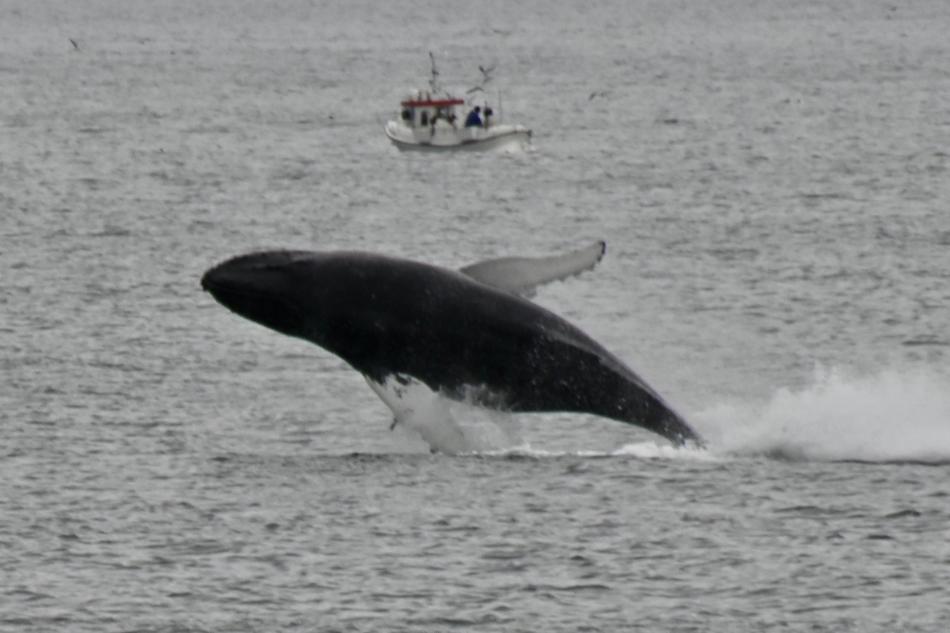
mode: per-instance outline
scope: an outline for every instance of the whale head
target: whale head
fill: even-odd
[[[390,267],[389,261],[359,253],[296,251],[279,250],[253,253],[232,258],[211,268],[202,277],[201,286],[221,304],[241,316],[280,333],[309,341],[339,356],[364,373],[375,372],[374,354],[388,331],[387,324],[399,323],[402,317],[387,318],[387,314],[401,290],[377,279],[381,271]]]
[[[268,251],[239,256],[220,263],[207,271],[201,279],[201,287],[210,293],[218,302],[241,316],[289,336],[307,338],[311,333],[314,315],[319,313],[319,284],[312,278],[314,268],[311,264],[315,253],[292,251]]]

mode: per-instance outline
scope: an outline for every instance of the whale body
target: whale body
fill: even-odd
[[[593,247],[560,257],[535,260],[535,271],[527,258],[510,258],[467,267],[465,273],[414,261],[365,252],[265,251],[234,257],[206,271],[200,283],[219,302],[239,315],[286,335],[305,339],[342,358],[376,387],[418,381],[441,396],[511,412],[576,412],[593,414],[646,428],[678,445],[702,439],[640,376],[569,321],[515,293],[530,291],[533,286],[593,266],[603,253],[603,243]]]

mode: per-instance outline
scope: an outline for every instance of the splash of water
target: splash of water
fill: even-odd
[[[768,401],[761,403],[724,403],[699,414],[696,420],[714,452],[736,455],[769,455],[790,459],[946,463],[950,462],[950,379],[935,372],[887,370],[871,375],[855,375],[839,370],[818,368],[810,384],[800,389],[779,388]]]
[[[533,447],[529,442],[522,440],[520,444],[480,450],[472,452],[481,456],[498,457],[524,457],[542,459],[568,457],[591,458],[628,457],[644,460],[691,460],[705,462],[721,462],[722,457],[703,448],[695,447],[678,447],[661,442],[647,441],[627,444],[613,450],[555,450]]]
[[[887,370],[873,375],[854,375],[843,371],[818,368],[809,384],[799,389],[780,388],[765,402],[722,403],[693,416],[698,428],[708,442],[708,449],[674,447],[665,443],[647,441],[628,444],[612,451],[551,451],[533,448],[524,438],[516,416],[478,406],[474,395],[462,401],[451,401],[413,381],[387,395],[374,386],[399,419],[398,428],[420,438],[436,451],[454,454],[511,455],[545,457],[568,455],[595,457],[625,456],[646,459],[722,460],[738,456],[769,456],[793,460],[950,463],[950,379],[935,372]]]

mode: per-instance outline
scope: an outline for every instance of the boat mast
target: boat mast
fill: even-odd
[[[439,72],[437,68],[434,55],[432,51],[429,51],[430,62],[431,66],[431,76],[429,83],[432,94],[435,95],[439,93],[441,89],[439,83]]]

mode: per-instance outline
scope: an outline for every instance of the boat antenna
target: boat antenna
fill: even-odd
[[[437,94],[441,89],[439,85],[439,72],[437,68],[434,55],[432,51],[429,51],[430,62],[431,66],[431,76],[429,84],[433,94]]]

